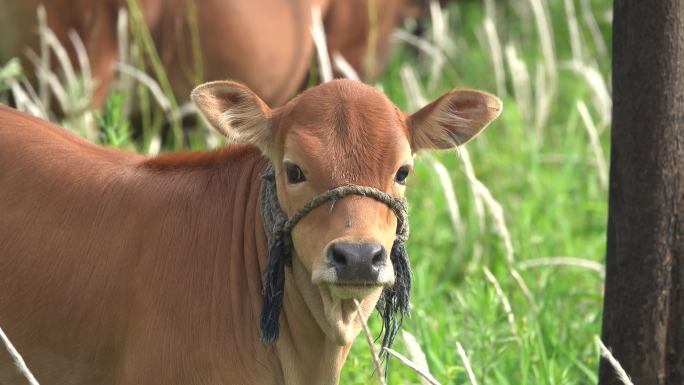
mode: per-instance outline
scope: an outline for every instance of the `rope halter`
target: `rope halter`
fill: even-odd
[[[291,233],[295,225],[311,211],[329,201],[336,201],[350,195],[365,196],[380,202],[390,208],[397,218],[396,236],[390,255],[395,274],[395,286],[385,288],[376,307],[383,319],[383,347],[390,347],[405,313],[409,311],[411,276],[410,267],[404,243],[409,237],[408,211],[406,198],[395,197],[373,187],[354,185],[346,185],[331,189],[315,197],[289,218],[279,205],[276,186],[275,170],[271,162],[262,178],[260,197],[264,229],[268,239],[268,262],[264,280],[263,303],[261,318],[261,337],[264,342],[275,342],[279,334],[279,316],[282,306],[284,292],[285,266],[291,264],[293,248]]]

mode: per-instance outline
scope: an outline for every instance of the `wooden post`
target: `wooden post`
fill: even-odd
[[[613,52],[613,115],[607,253],[607,268],[602,339],[636,384],[684,384],[684,218],[684,0],[614,0]],[[600,366],[600,385],[620,384],[608,362],[603,359]]]

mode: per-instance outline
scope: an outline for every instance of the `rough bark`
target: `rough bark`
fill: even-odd
[[[607,248],[607,268],[602,339],[636,384],[684,384],[684,276],[682,270],[684,259],[684,113],[684,0],[615,0],[614,7],[613,49],[613,117]],[[600,366],[600,385],[620,384],[608,362],[603,359]]]

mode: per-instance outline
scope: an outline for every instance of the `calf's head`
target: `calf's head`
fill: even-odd
[[[248,88],[238,83],[225,81],[207,83],[195,89],[191,97],[208,122],[232,141],[257,146],[272,161],[279,205],[290,218],[314,198],[336,187],[351,185],[371,187],[395,197],[403,197],[407,179],[411,173],[414,154],[421,150],[450,149],[469,141],[501,112],[501,102],[490,94],[467,89],[450,91],[415,113],[408,115],[403,113],[378,90],[358,82],[347,80],[336,80],[307,90],[282,107],[271,109]],[[384,289],[395,285],[395,271],[390,254],[396,237],[397,217],[387,205],[369,197],[352,195],[321,205],[303,217],[291,231],[293,249],[292,272],[294,284],[316,321],[328,338],[340,344],[350,343],[359,331],[353,298],[361,302],[366,314],[375,306]]]

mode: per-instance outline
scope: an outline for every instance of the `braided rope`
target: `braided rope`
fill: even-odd
[[[388,206],[393,212],[398,219],[396,235],[398,240],[405,241],[408,239],[409,229],[407,218],[408,214],[406,200],[403,198],[394,197],[382,191],[372,187],[353,185],[345,185],[329,190],[315,197],[303,207],[284,224],[282,230],[286,233],[290,233],[293,228],[303,217],[316,208],[329,201],[335,201],[350,195],[364,196],[372,198]]]
[[[272,239],[281,236],[288,236],[296,224],[305,216],[318,207],[330,201],[335,201],[350,195],[365,196],[376,200],[388,206],[397,218],[396,239],[401,242],[405,242],[409,236],[408,208],[406,199],[402,197],[395,197],[376,188],[366,186],[352,185],[341,186],[327,191],[315,197],[295,213],[290,219],[278,204],[275,180],[275,169],[270,163],[263,177],[261,200],[262,215],[264,219],[264,226],[270,243]]]

